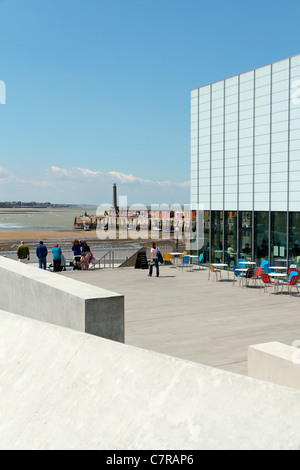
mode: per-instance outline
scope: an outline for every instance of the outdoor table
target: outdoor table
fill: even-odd
[[[273,272],[269,273],[269,276],[274,278],[274,291],[278,290],[279,285],[279,281],[280,277],[282,278],[286,278],[286,273],[271,273]]]
[[[228,264],[224,263],[212,263],[213,266],[217,268],[227,268],[228,266]],[[229,278],[229,271],[227,271],[228,273],[228,280]]]
[[[181,256],[184,254],[181,252],[174,252],[169,254],[172,256],[170,257],[174,258],[175,264],[176,267],[178,264],[179,256]]]
[[[275,270],[283,270],[287,271],[288,268],[283,266],[271,266],[270,269]]]
[[[190,260],[190,263],[193,268],[192,259],[199,259],[199,256],[195,255],[186,255],[189,256]]]
[[[248,261],[242,262],[240,260],[240,264],[256,265],[256,262],[252,262]]]
[[[248,270],[248,268],[236,268],[235,271],[238,271],[242,273],[246,273],[245,274],[246,276],[246,274]],[[241,276],[239,280],[239,286],[241,281],[245,276],[242,276]]]

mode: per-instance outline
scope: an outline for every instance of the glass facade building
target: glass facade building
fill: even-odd
[[[245,257],[258,263],[263,259],[268,259],[273,264],[284,264],[298,261],[300,267],[300,55],[292,57],[191,91],[191,203],[192,209],[204,208],[204,238],[200,242],[201,251],[205,253],[206,262],[228,262],[232,267],[238,258]]]

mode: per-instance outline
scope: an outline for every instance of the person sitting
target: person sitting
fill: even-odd
[[[87,270],[89,267],[90,260],[91,256],[90,252],[85,252],[84,254],[83,252],[79,263],[81,269],[83,270]]]
[[[73,269],[79,269],[80,262],[82,253],[81,248],[82,250],[83,245],[84,244],[77,239],[75,239],[72,246],[73,255]]]
[[[84,242],[83,240],[82,245],[82,254],[85,253],[92,251],[90,249],[90,247],[85,240]]]

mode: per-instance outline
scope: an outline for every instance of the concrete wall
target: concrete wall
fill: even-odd
[[[164,355],[115,342],[8,313],[0,311],[0,449],[43,449],[168,450],[227,449],[300,449],[300,392]]]
[[[293,388],[300,389],[300,351],[294,347],[276,342],[261,344],[248,347],[248,376],[276,384]]]
[[[88,333],[124,343],[124,296],[74,280],[5,258],[0,256],[0,309],[46,322]]]

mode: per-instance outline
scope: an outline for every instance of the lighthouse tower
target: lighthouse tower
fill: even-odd
[[[114,183],[113,188],[113,208],[116,212],[118,210],[117,201],[117,187],[116,183]]]

